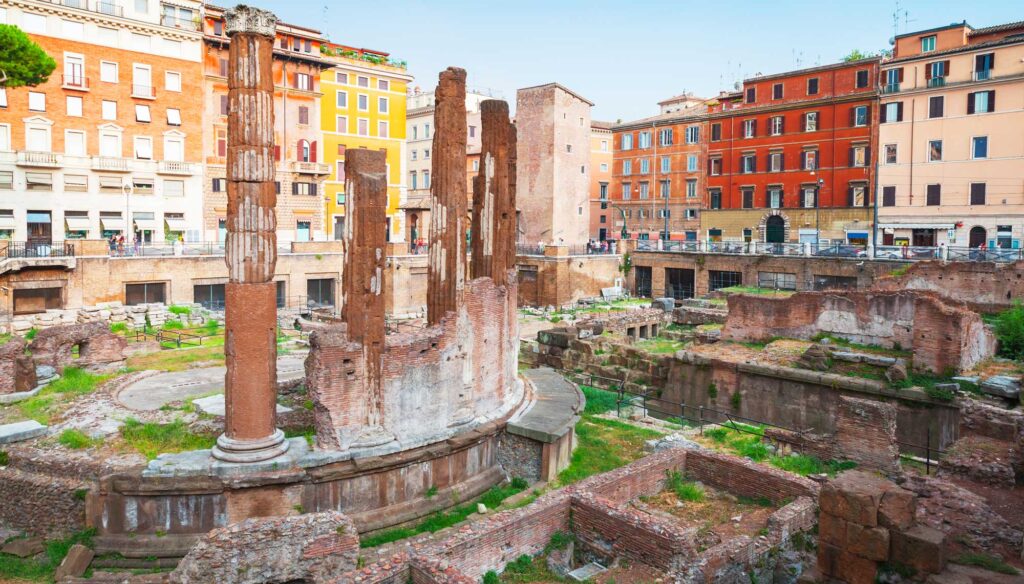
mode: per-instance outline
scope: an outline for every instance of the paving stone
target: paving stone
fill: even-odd
[[[43,541],[41,537],[33,537],[29,538],[18,539],[10,542],[3,546],[0,552],[16,556],[22,558],[30,557],[40,553],[44,550]]]
[[[54,576],[55,582],[59,582],[64,579],[70,577],[79,577],[83,575],[93,560],[94,552],[90,549],[80,544],[75,544],[70,549],[68,553],[57,569]]]
[[[946,560],[944,544],[945,536],[941,531],[924,525],[917,525],[905,531],[892,531],[891,536],[891,559],[913,568],[920,574],[934,574],[941,573],[946,565]]]
[[[31,439],[46,434],[47,427],[34,420],[29,420],[10,424],[0,425],[0,444],[8,444]]]
[[[878,524],[884,528],[906,530],[915,523],[916,517],[917,494],[901,488],[895,488],[884,492],[878,511]]]
[[[200,412],[210,415],[224,417],[226,410],[224,393],[196,399],[195,398],[192,402],[196,409]],[[292,411],[292,409],[277,403],[276,414],[284,414]]]
[[[572,580],[580,582],[588,581],[600,574],[606,571],[606,568],[595,562],[591,562],[568,573],[568,577]]]
[[[1002,375],[998,375],[986,379],[981,382],[979,387],[983,393],[1004,398],[1018,400],[1021,392],[1021,384],[1019,378]]]

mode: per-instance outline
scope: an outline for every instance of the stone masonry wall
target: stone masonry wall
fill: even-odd
[[[21,337],[10,337],[0,348],[0,394],[30,391],[36,387],[36,377],[35,366],[31,356],[25,355],[26,342]]]
[[[888,291],[911,290],[929,291],[955,302],[961,302],[978,311],[991,312],[1008,308],[1017,300],[1024,299],[1024,261],[1007,264],[990,262],[950,262],[928,261],[914,263],[901,275],[890,275],[876,279],[875,289]]]

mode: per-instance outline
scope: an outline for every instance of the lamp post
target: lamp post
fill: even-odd
[[[131,230],[130,197],[134,188],[127,178],[122,185],[122,190],[125,196],[125,227],[124,234],[127,242]]]
[[[815,226],[816,230],[815,237],[816,235],[815,246],[815,255],[820,249],[820,196],[825,182],[824,179],[819,177],[817,180],[817,190],[815,194],[815,214],[816,222]]]

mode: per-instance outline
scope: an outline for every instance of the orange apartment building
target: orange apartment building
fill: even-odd
[[[320,121],[320,72],[333,66],[321,57],[320,46],[325,40],[319,31],[279,22],[274,50],[275,102],[275,152],[277,160],[277,215],[278,242],[326,240],[323,182],[330,173],[329,165],[323,164],[323,136]],[[227,202],[225,165],[227,152],[227,64],[229,40],[225,31],[223,9],[208,4],[203,22],[204,136],[203,144],[207,171],[204,189],[204,233],[207,241],[223,241],[226,235]]]
[[[202,36],[198,30],[199,1],[181,1],[170,4],[152,0],[121,5],[20,0],[0,4],[0,22],[20,27],[56,61],[57,66],[47,82],[36,87],[0,88],[0,238],[23,242],[38,252],[67,240],[107,238],[117,233],[145,243],[201,239],[202,201],[202,96],[190,90],[201,77]]]
[[[618,239],[624,230],[629,239],[657,239],[663,237],[667,219],[669,239],[696,241],[698,235],[707,135],[707,107],[704,99],[684,94],[659,103],[661,113],[657,116],[618,124],[613,127],[614,156],[607,207],[599,212],[609,214],[607,237]]]
[[[613,134],[611,130],[613,123],[592,120],[591,124],[590,147],[590,193],[591,199],[590,232],[591,240],[602,241],[618,237],[617,232],[610,226],[614,219],[614,215],[608,211],[608,195],[611,182],[613,157],[612,146]]]

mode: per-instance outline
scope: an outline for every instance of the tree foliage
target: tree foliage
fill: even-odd
[[[47,81],[50,75],[56,67],[56,63],[39,45],[34,42],[20,29],[12,25],[0,24],[0,68],[7,77],[6,82],[0,84],[8,88],[15,88],[23,86],[35,86]]]
[[[884,50],[872,52],[864,52],[858,49],[855,49],[841,59],[844,62],[851,62],[874,57],[887,57],[891,56],[891,50]]]
[[[1018,300],[1012,308],[999,314],[995,322],[995,333],[999,343],[999,350],[1000,354],[1011,359],[1024,360],[1024,306]]]

